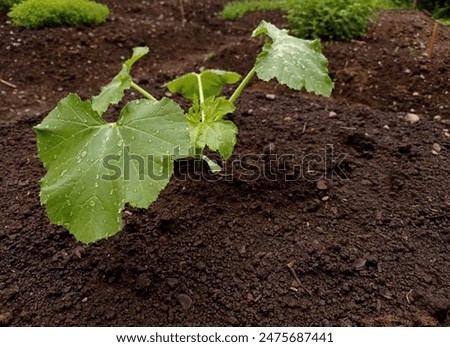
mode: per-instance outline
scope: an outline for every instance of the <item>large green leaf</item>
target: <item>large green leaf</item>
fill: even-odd
[[[47,172],[41,183],[41,202],[45,204],[51,222],[65,227],[79,240],[87,243],[114,235],[121,229],[121,212],[127,202],[132,206],[145,208],[155,200],[160,192],[167,184],[173,172],[173,158],[181,153],[188,153],[189,141],[188,127],[180,107],[168,98],[158,102],[142,101],[134,101],[126,105],[116,123],[105,123],[93,109],[90,101],[82,101],[77,95],[71,94],[61,101],[58,105],[39,125],[34,128],[38,139],[39,156]]]
[[[133,54],[131,58],[125,61],[119,74],[115,76],[109,84],[103,87],[100,94],[92,98],[92,108],[100,114],[103,114],[111,104],[116,104],[122,100],[125,91],[131,88],[132,79],[130,74],[132,65],[150,51],[147,47],[137,47],[133,49]]]
[[[229,101],[222,97],[218,98],[210,97],[201,105],[195,102],[187,117],[190,128],[191,140],[195,147],[199,148],[203,151],[206,146],[210,149],[219,152],[224,159],[228,159],[233,152],[236,141],[236,137],[238,130],[235,124],[231,121],[222,119],[226,114],[234,112],[235,106]]]
[[[205,70],[199,74],[195,73],[189,73],[178,78],[164,85],[173,93],[180,93],[185,98],[192,100],[196,97],[200,97],[199,86],[198,76],[201,78],[204,96],[205,99],[214,96],[220,95],[224,85],[237,83],[241,77],[238,73],[220,70],[211,70]]]
[[[275,77],[282,84],[284,84],[293,89],[298,90],[304,88],[309,92],[313,92],[318,95],[330,96],[333,87],[333,83],[328,74],[328,61],[321,52],[320,42],[317,40],[312,41],[300,39],[289,35],[287,30],[282,30],[263,20],[253,33],[253,37],[265,34],[273,41],[264,46],[262,52],[258,55],[255,66],[257,76],[264,81],[268,81]]]

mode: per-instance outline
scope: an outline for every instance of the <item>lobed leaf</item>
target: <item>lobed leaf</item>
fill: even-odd
[[[282,30],[263,20],[253,33],[253,37],[264,34],[270,37],[272,41],[264,46],[262,52],[258,55],[255,66],[256,73],[259,78],[266,81],[276,78],[282,84],[284,84],[293,89],[298,90],[304,88],[309,92],[313,92],[318,95],[330,96],[334,84],[328,74],[328,61],[321,52],[320,42],[317,40],[312,41],[296,38],[288,34],[287,30]]]
[[[198,76],[200,76],[203,88],[204,98],[208,98],[212,96],[218,96],[222,91],[224,85],[237,83],[241,77],[238,73],[220,70],[211,70],[205,70],[199,74],[195,73],[189,73],[178,78],[164,85],[173,93],[180,93],[185,98],[192,100],[196,97],[200,96]]]
[[[124,96],[125,91],[131,88],[132,79],[130,74],[132,66],[141,58],[150,51],[147,47],[137,47],[133,49],[133,53],[131,58],[125,61],[119,74],[115,76],[109,84],[103,87],[99,95],[92,97],[92,109],[102,115],[107,110],[110,105],[119,103]]]
[[[154,201],[168,182],[173,172],[173,161],[175,156],[188,152],[189,138],[187,126],[181,108],[171,100],[165,99],[158,102],[142,101],[133,101],[126,105],[116,123],[106,123],[93,108],[90,101],[82,101],[76,94],[71,94],[59,102],[54,110],[34,129],[37,135],[39,156],[47,172],[41,182],[41,202],[45,205],[51,222],[65,227],[80,241],[87,243],[112,236],[121,229],[121,212],[127,202],[132,206],[145,208]]]

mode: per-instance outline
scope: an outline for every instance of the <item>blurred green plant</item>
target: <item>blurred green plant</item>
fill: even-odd
[[[226,20],[232,20],[240,18],[250,12],[261,11],[277,10],[281,10],[285,9],[286,0],[246,0],[242,1],[234,1],[226,4],[222,12],[222,17]]]
[[[26,0],[14,6],[8,14],[14,24],[29,29],[33,29],[46,27],[63,26],[83,26],[96,25],[105,22],[109,15],[109,10],[107,6],[93,1],[85,0]]]
[[[288,0],[287,2],[289,27],[295,36],[303,38],[318,38],[330,40],[349,40],[362,37],[366,32],[369,25],[375,16],[376,1],[372,0],[356,0],[352,1],[344,0]]]

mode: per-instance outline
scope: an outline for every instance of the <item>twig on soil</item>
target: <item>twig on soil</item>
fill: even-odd
[[[305,133],[306,131],[307,123],[305,123],[303,127],[302,133]]]
[[[431,60],[434,46],[436,40],[438,27],[438,22],[436,21],[433,29],[432,34],[429,41],[428,48],[427,52],[430,60]]]
[[[0,83],[1,83],[12,88],[17,89],[17,86],[11,83],[0,78]]]
[[[295,270],[293,267],[295,261],[292,261],[288,263],[287,266],[288,267],[290,272],[299,286],[301,288],[307,292],[311,297],[312,295],[311,291],[304,286],[297,275]]]
[[[410,303],[411,305],[411,301],[410,297],[413,292],[413,289],[411,289],[406,295],[406,299],[409,305]]]
[[[179,5],[182,18],[182,23],[183,27],[186,22],[185,12],[184,9],[183,0],[179,0]]]

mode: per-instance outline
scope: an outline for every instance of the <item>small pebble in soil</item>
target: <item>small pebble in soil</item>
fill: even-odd
[[[276,95],[272,94],[266,94],[266,99],[270,100],[274,100],[276,99]]]
[[[434,143],[432,147],[432,153],[435,155],[439,154],[441,152],[442,148],[438,143]]]
[[[442,119],[442,117],[438,115],[436,115],[435,117],[434,115],[434,120],[438,122],[440,122]]]
[[[327,190],[328,188],[328,184],[326,180],[320,179],[322,180],[317,181],[316,184],[317,189],[322,190]]]
[[[329,196],[325,196],[322,198],[322,202],[323,201],[325,202],[329,200]]]
[[[420,121],[420,117],[416,114],[412,113],[407,113],[405,117],[406,118],[404,119],[412,124],[414,124]]]
[[[353,264],[354,268],[358,269],[362,269],[366,264],[367,260],[363,258],[357,258],[354,262]]]
[[[188,295],[184,294],[180,294],[176,296],[178,301],[181,305],[184,310],[188,310],[192,305],[193,301],[192,300]]]
[[[337,113],[333,111],[330,111],[329,113],[329,117],[332,118],[337,116]]]

